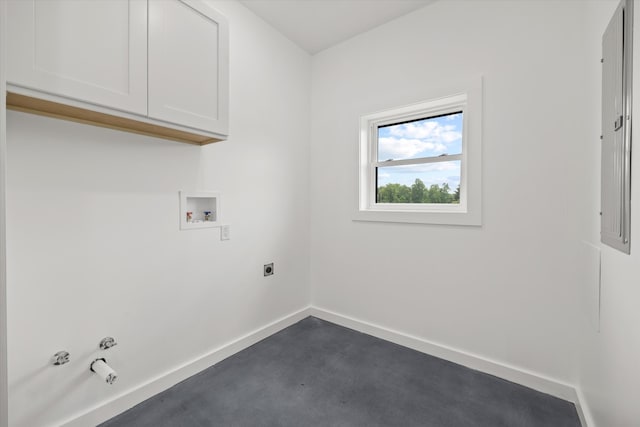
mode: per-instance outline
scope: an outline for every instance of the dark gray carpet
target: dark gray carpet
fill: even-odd
[[[104,423],[101,427],[132,426],[140,427],[263,426],[367,426],[501,427],[580,427],[574,404],[510,382],[315,318],[309,317],[184,381]]]

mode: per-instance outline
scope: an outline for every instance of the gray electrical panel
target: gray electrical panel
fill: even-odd
[[[633,0],[623,0],[618,7],[603,36],[602,83],[602,138],[601,161],[601,241],[606,244],[623,252],[630,254],[631,165],[632,55],[633,20]]]

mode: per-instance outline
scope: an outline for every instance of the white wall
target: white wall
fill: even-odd
[[[573,1],[441,1],[314,56],[312,86],[311,201],[311,269],[312,303],[318,307],[379,325],[572,384],[575,379],[577,297],[576,266],[574,258],[575,232],[570,225],[579,214],[574,189],[581,184],[575,176],[576,165],[568,160],[582,149],[585,91],[583,72],[583,17],[580,4]],[[352,222],[357,196],[358,117],[363,114],[421,101],[431,89],[444,83],[479,75],[484,76],[483,186],[483,227],[458,227]]]
[[[309,304],[429,340],[580,387],[592,427],[633,425],[640,417],[633,385],[640,382],[640,325],[637,250],[629,257],[602,246],[603,275],[601,333],[588,324],[580,272],[589,266],[578,255],[583,240],[598,246],[600,87],[600,37],[618,1],[441,1],[328,50],[311,58],[236,2],[212,2],[231,22],[231,139],[202,148],[13,112],[8,117],[8,269],[10,426],[55,426],[131,390],[185,363]],[[419,101],[435,86],[476,75],[484,75],[483,227],[456,227],[352,222],[357,192],[358,116],[378,110]],[[224,197],[224,220],[231,224],[231,241],[221,242],[217,229],[178,231],[178,190],[220,190]],[[112,388],[98,382],[87,370],[100,338],[114,335],[120,344],[106,354],[121,376]],[[72,352],[72,364],[54,368],[47,364],[50,356],[63,348]],[[276,276],[262,278],[262,264],[275,261]],[[632,224],[640,223],[640,212],[634,208]],[[640,199],[640,184],[635,183],[634,200]],[[640,240],[635,226],[631,244]]]
[[[632,202],[631,255],[627,255],[600,244],[598,211],[600,206],[600,192],[599,187],[600,157],[598,137],[600,131],[601,55],[601,37],[618,4],[617,1],[587,2],[586,24],[592,31],[588,34],[585,73],[588,79],[588,91],[591,95],[589,114],[584,122],[590,132],[585,157],[591,166],[584,175],[586,184],[584,200],[589,214],[582,218],[583,226],[583,239],[601,248],[602,271],[599,332],[587,321],[581,323],[580,371],[578,384],[583,394],[583,404],[592,418],[592,426],[634,426],[640,424],[640,407],[638,403],[638,385],[640,381],[640,282],[640,208],[637,203]],[[640,4],[635,4],[634,60],[634,111],[637,119],[640,108]],[[632,173],[632,201],[640,201],[640,173]],[[635,154],[632,158],[632,171],[640,171],[640,157]],[[637,136],[633,145],[639,145]]]
[[[212,2],[230,21],[231,136],[227,142],[199,147],[14,112],[8,115],[8,278],[10,425],[30,427],[57,425],[239,337],[308,305],[309,235],[308,164],[309,153],[310,57],[236,2]],[[178,194],[179,190],[221,190],[223,197],[223,220],[231,224],[231,241],[220,241],[218,229],[178,231]],[[113,386],[104,385],[87,370],[102,337],[113,336],[120,344],[105,354],[110,362],[121,376]],[[62,367],[51,367],[48,360],[57,350],[69,350],[73,362]],[[274,261],[276,274],[264,279],[261,266]]]

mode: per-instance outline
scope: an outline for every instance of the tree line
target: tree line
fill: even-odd
[[[396,183],[390,183],[382,187],[378,187],[377,198],[377,203],[428,203],[451,204],[456,204],[460,202],[460,185],[452,192],[448,183],[440,185],[434,184],[427,188],[422,180],[416,179],[414,183],[411,187]]]

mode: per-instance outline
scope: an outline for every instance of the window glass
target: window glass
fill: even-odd
[[[456,204],[460,203],[460,187],[461,161],[448,161],[410,165],[389,166],[376,168],[376,203],[425,203]]]
[[[378,127],[378,161],[399,160],[432,157],[443,155],[452,155],[462,153],[462,137],[463,115],[462,111],[453,113],[394,124],[386,125]]]

